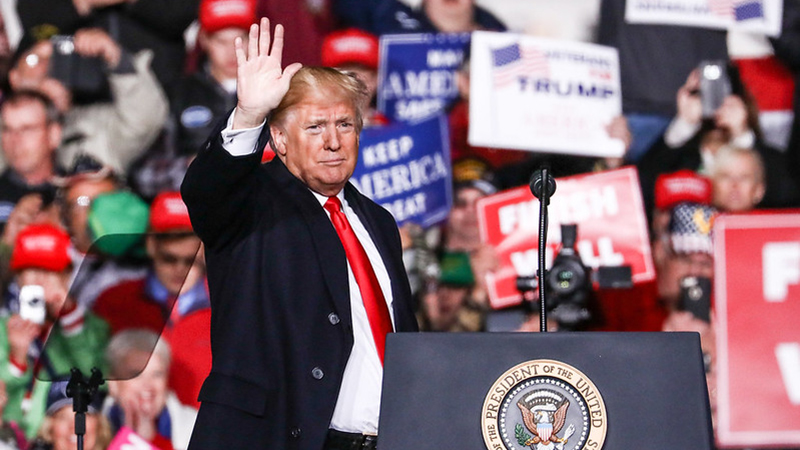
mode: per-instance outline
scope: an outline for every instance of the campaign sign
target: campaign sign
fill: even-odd
[[[550,202],[548,235],[545,259],[548,269],[561,244],[560,224],[577,224],[577,249],[586,267],[631,265],[633,282],[649,281],[655,278],[646,219],[637,173],[633,167],[604,172],[557,179],[557,189]],[[521,296],[516,288],[516,277],[521,276],[533,276],[537,269],[538,251],[539,202],[531,193],[528,187],[520,187],[483,198],[477,202],[478,214],[482,241],[495,248],[500,262],[499,269],[487,276],[491,306],[496,309],[515,305],[521,302]]]
[[[783,0],[628,0],[626,3],[625,20],[631,23],[660,24],[736,30],[764,34],[775,37],[779,36],[781,31]]]
[[[364,129],[361,134],[359,159],[353,175],[350,180],[362,193],[391,212],[398,223],[412,222],[426,227],[442,221],[447,217],[452,204],[450,155],[447,118],[441,115],[413,124],[399,123],[387,126]]]
[[[469,141],[470,145],[590,156],[621,157],[625,150],[623,141],[609,136],[606,128],[614,118],[622,115],[618,54],[615,48],[593,44],[540,38],[509,33],[487,32],[473,32],[470,68],[470,112]]]
[[[717,322],[717,434],[720,446],[800,446],[800,328],[797,321],[800,316],[800,213],[773,213],[754,215],[720,216],[714,226],[715,293],[714,297]]]
[[[470,40],[470,33],[457,34],[421,34],[385,35],[380,37],[380,62],[379,60],[377,103],[378,109],[389,118],[396,121],[412,121],[426,118],[439,113],[459,96],[455,79],[455,75],[462,62]]]

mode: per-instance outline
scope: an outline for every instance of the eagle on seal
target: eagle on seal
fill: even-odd
[[[567,410],[569,406],[569,401],[563,397],[558,404],[536,402],[532,407],[525,404],[528,402],[520,401],[516,404],[521,411],[524,425],[534,436],[523,445],[529,446],[541,444],[546,446],[552,443],[565,443],[569,436],[565,436],[563,439],[556,436],[561,430],[566,420]],[[573,430],[568,430],[567,434],[571,435]]]

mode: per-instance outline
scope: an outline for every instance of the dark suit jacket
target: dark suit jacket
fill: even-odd
[[[261,165],[261,151],[247,156],[233,157],[221,147],[221,123],[187,172],[182,188],[183,199],[188,206],[194,228],[205,244],[212,312],[211,333],[213,367],[198,396],[202,403],[189,449],[321,449],[333,412],[345,366],[353,345],[353,338],[345,252],[328,217],[309,189],[278,160]],[[399,234],[393,216],[347,184],[344,195],[369,232],[383,258],[391,280],[396,331],[417,331],[417,325],[412,309],[411,294],[402,261]],[[269,134],[266,127],[256,147],[262,150]]]

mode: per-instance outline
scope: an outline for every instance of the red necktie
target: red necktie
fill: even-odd
[[[392,331],[392,324],[387,305],[377,278],[366,253],[356,236],[345,215],[341,210],[341,201],[336,197],[330,197],[323,207],[330,213],[331,219],[345,250],[347,259],[349,262],[359,288],[366,311],[373,337],[381,363],[383,364],[386,335]]]

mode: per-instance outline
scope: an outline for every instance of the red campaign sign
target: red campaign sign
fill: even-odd
[[[786,212],[752,215],[720,216],[715,223],[715,306],[717,321],[717,438],[720,446],[800,446],[800,316],[800,214]]]
[[[577,249],[584,263],[589,267],[630,265],[634,282],[650,281],[655,278],[647,226],[637,172],[633,167],[604,172],[557,179],[557,189],[550,203],[546,259],[548,268],[561,245],[560,224],[578,224]],[[482,241],[494,247],[500,260],[500,268],[488,276],[489,297],[492,307],[498,309],[521,303],[521,296],[516,287],[516,277],[531,276],[537,271],[538,249],[539,202],[526,187],[520,187],[483,198],[477,204]]]

